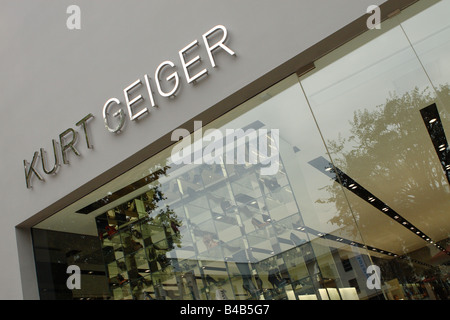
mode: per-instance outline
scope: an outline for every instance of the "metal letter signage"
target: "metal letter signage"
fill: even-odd
[[[173,70],[177,67],[173,61],[165,60],[159,64],[155,70],[154,79],[149,78],[145,73],[144,78],[151,107],[156,107],[155,98],[151,89],[152,80],[156,85],[157,93],[164,98],[174,98],[181,86],[181,78],[178,72]],[[196,82],[208,75],[208,69],[205,67],[195,73],[190,70],[195,65],[202,63],[201,58],[198,54],[193,54],[193,51],[198,50],[200,44],[198,40],[194,40],[178,52],[179,57],[185,79],[187,84],[191,84]],[[212,68],[216,68],[216,62],[213,53],[220,49],[232,56],[237,55],[234,51],[228,47],[225,43],[228,38],[228,30],[222,25],[217,25],[202,35],[203,43]],[[141,106],[140,110],[133,110],[146,99],[141,95],[131,98],[130,95],[133,89],[143,84],[142,79],[138,79],[123,90],[126,108],[130,121],[134,121],[138,119],[142,116],[151,112],[148,106]],[[120,109],[112,114],[108,112],[113,103],[117,105],[121,104],[120,99],[112,97],[106,102],[103,109],[103,116],[105,125],[109,132],[116,133],[120,133],[125,121],[124,113],[124,109]],[[110,124],[112,117],[118,118],[118,124],[112,128]],[[189,59],[187,55],[194,55]],[[220,40],[211,40],[216,38]]]
[[[27,188],[32,188],[31,180],[34,175],[41,181],[46,181],[37,170],[36,165],[40,153],[41,160],[41,167],[43,172],[48,175],[52,175],[57,174],[60,163],[58,156],[57,145],[58,143],[52,138],[53,153],[54,155],[54,164],[51,169],[47,168],[44,156],[46,152],[44,148],[40,148],[40,152],[35,151],[30,165],[26,160],[23,161],[24,165],[26,185]],[[69,164],[67,152],[71,151],[80,157],[80,152],[75,147],[76,141],[77,143],[78,132],[72,128],[68,128],[59,135],[61,159],[64,164]],[[93,148],[89,141],[89,137],[87,127],[87,121],[95,116],[89,114],[75,124],[78,126],[82,126],[86,142],[89,149]],[[70,139],[70,143],[66,141]]]
[[[155,71],[153,81],[148,75],[144,73],[144,82],[140,79],[135,80],[123,90],[125,108],[119,99],[114,97],[107,100],[102,109],[102,115],[106,129],[112,133],[119,133],[123,130],[127,117],[131,121],[136,121],[151,113],[149,106],[156,109],[157,105],[151,86],[156,85],[157,93],[164,98],[174,98],[181,87],[181,78],[176,68],[176,64],[168,59],[158,65]],[[47,175],[56,175],[62,164],[69,164],[68,156],[72,153],[80,157],[80,151],[75,147],[80,133],[72,128],[68,128],[59,135],[59,152],[57,140],[52,139],[53,155],[53,160],[47,158],[45,149],[40,147],[39,151],[34,152],[31,163],[25,160],[23,162],[25,174],[26,188],[32,188],[32,180],[34,176],[41,181],[45,181],[38,169],[40,162],[42,171]],[[194,40],[180,50],[178,54],[187,85],[195,83],[208,75],[208,70],[205,66],[198,72],[193,71],[195,65],[202,64],[201,57],[193,52],[201,46],[198,40]],[[232,56],[237,55],[225,43],[228,38],[228,30],[222,25],[217,25],[202,35],[203,43],[212,68],[216,68],[216,63],[213,53],[220,49]],[[88,150],[94,148],[90,143],[87,124],[90,119],[95,118],[91,113],[76,122],[76,126],[81,127]],[[132,94],[138,87],[145,86],[150,104],[144,105],[146,98],[141,95]],[[37,161],[40,156],[42,161]]]

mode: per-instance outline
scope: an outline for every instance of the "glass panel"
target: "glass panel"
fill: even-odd
[[[316,63],[317,69],[300,80],[335,166],[331,170],[338,178],[334,184],[327,187],[327,194],[320,201],[341,204],[337,208],[340,213],[330,221],[338,227],[354,226],[355,219],[375,265],[380,267],[385,297],[389,299],[448,299],[448,236],[450,229],[450,194],[448,168],[448,147],[444,133],[449,126],[448,99],[439,99],[403,29],[395,19],[383,23],[382,29],[368,32],[340,48]],[[437,38],[430,37],[427,50],[422,42],[417,43],[418,51],[431,63],[443,64],[439,72],[445,72],[446,54],[444,50],[449,38],[445,36],[447,22],[436,17],[430,18],[431,12],[424,11],[423,16],[419,15],[404,22],[405,29],[421,33],[414,36],[416,42],[430,33],[425,23],[424,18],[436,21],[432,28]],[[440,80],[431,71],[431,75],[440,86],[450,73],[442,74]],[[448,6],[448,1],[444,1],[432,11],[443,15],[442,6]],[[444,97],[448,94],[444,86],[437,88],[440,97]],[[351,206],[351,215],[347,210],[347,201]],[[345,195],[340,191],[345,187]]]
[[[450,11],[450,0],[436,1],[431,1],[423,2],[411,7],[398,17],[399,21],[421,62],[430,80],[437,92],[440,99],[440,108],[446,111],[446,113],[450,112],[450,58],[448,54],[450,47],[450,22],[447,15]],[[443,123],[447,133],[449,131],[448,122]]]
[[[177,149],[185,160],[192,156],[190,163],[175,161],[170,149],[147,161],[36,226],[34,231],[55,230],[77,234],[87,234],[98,240],[99,251],[103,253],[103,266],[105,281],[109,287],[108,299],[234,299],[238,300],[301,299],[367,299],[379,296],[380,292],[366,288],[365,268],[371,263],[355,223],[337,227],[329,222],[351,212],[345,204],[321,201],[334,182],[315,168],[329,162],[323,143],[296,76],[291,76],[205,127],[189,136],[189,143],[181,142],[192,151]],[[245,140],[232,138],[235,133],[242,133]],[[346,260],[346,270],[342,265],[342,259]],[[215,162],[208,161],[208,154]],[[197,150],[199,141],[203,145]]]

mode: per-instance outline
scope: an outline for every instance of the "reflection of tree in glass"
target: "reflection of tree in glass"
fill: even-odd
[[[114,275],[110,275],[114,281],[115,285],[129,282],[135,298],[143,292],[145,286],[151,285],[151,281],[147,278],[143,278],[140,273],[137,253],[145,247],[145,256],[148,260],[150,269],[153,273],[158,270],[157,261],[163,269],[171,264],[165,254],[176,247],[181,247],[181,234],[179,229],[183,223],[169,205],[163,205],[166,198],[161,190],[160,178],[167,175],[168,166],[157,165],[149,169],[151,174],[119,190],[120,192],[112,197],[124,196],[142,188],[148,189],[144,193],[119,205],[96,218],[100,239],[104,240],[105,222],[107,230],[112,228],[113,232],[108,232],[108,240],[120,235],[122,247],[125,257],[125,261],[117,260],[120,270],[116,282]],[[163,236],[158,238],[158,244],[154,243],[152,230],[159,230]],[[124,279],[123,272],[127,273],[128,279]]]
[[[146,222],[152,225],[164,228],[166,230],[166,234],[170,237],[170,243],[175,244],[179,247],[181,247],[181,235],[179,229],[182,225],[182,221],[178,217],[174,211],[167,205],[163,208],[159,208],[158,202],[168,199],[164,195],[160,189],[160,185],[155,186],[142,197],[144,201],[148,215]],[[173,246],[169,246],[169,249],[173,249]],[[159,212],[155,215],[154,214],[155,212]]]
[[[147,181],[149,190],[137,197],[127,202],[126,205],[134,211],[139,211],[136,207],[136,201],[141,201],[144,206],[144,208],[146,215],[142,217],[142,211],[137,223],[140,225],[150,225],[164,230],[166,240],[169,245],[161,249],[169,251],[175,248],[174,245],[181,248],[181,234],[179,228],[183,223],[169,205],[161,206],[167,198],[161,190],[161,185],[158,181],[162,175],[167,176],[167,170],[171,168],[167,166],[156,165],[152,168],[148,170],[152,173],[147,177],[152,177]],[[152,244],[156,247],[156,244]],[[146,244],[148,245],[152,242]]]
[[[344,172],[351,176],[355,170],[362,169],[368,176],[366,180],[379,182],[386,186],[393,186],[392,190],[395,203],[389,205],[401,208],[403,212],[408,212],[411,208],[417,210],[417,206],[421,203],[433,203],[441,201],[446,195],[443,186],[446,182],[442,177],[442,168],[438,162],[433,148],[422,148],[427,143],[431,143],[420,115],[419,110],[436,101],[428,89],[421,92],[417,88],[400,96],[394,94],[389,97],[385,104],[377,106],[374,110],[359,110],[354,113],[350,131],[351,135],[347,138],[339,136],[337,140],[327,142],[331,154],[335,165]],[[354,222],[355,218],[360,226],[370,226],[369,216],[361,214],[367,207],[367,203],[360,201],[352,203],[352,214],[348,210],[348,205],[339,184],[335,183],[325,188],[331,195],[328,199],[318,199],[318,203],[335,203],[338,213],[329,221],[336,225],[347,228],[356,235],[357,231]],[[450,99],[450,89],[449,84],[438,88],[438,96],[445,100]]]

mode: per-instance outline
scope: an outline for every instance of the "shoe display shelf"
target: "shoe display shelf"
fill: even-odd
[[[97,217],[97,228],[104,231],[100,236],[113,299],[216,299],[225,292],[228,299],[286,299],[286,289],[299,290],[298,282],[310,277],[305,261],[300,261],[302,254],[298,246],[309,246],[307,235],[296,231],[292,226],[302,219],[281,159],[280,164],[278,172],[271,176],[260,176],[261,165],[195,165],[173,166],[160,181],[160,190],[163,196],[155,210],[147,210],[146,206],[154,195],[149,191]],[[282,280],[272,276],[271,269],[287,269]],[[161,209],[172,213],[172,218],[159,214]],[[272,268],[266,267],[268,259],[272,261]]]

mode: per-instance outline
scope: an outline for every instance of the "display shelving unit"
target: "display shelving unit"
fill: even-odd
[[[295,299],[297,295],[314,294],[317,283],[317,270],[309,266],[315,264],[315,258],[307,234],[297,231],[294,226],[303,223],[290,183],[280,158],[278,174],[271,176],[260,176],[260,165],[229,165],[225,164],[173,166],[157,183],[149,187],[139,196],[96,217],[96,221],[105,261],[105,266],[113,299],[218,299],[222,298],[233,299]],[[154,197],[163,194],[162,198]]]

